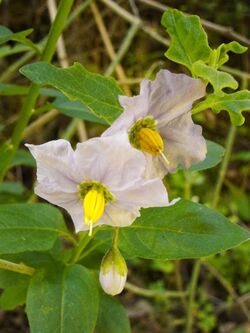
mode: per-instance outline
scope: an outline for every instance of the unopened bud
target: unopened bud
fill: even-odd
[[[105,255],[102,260],[99,276],[100,283],[103,289],[106,293],[114,296],[121,293],[124,288],[126,282],[127,276],[127,266],[125,261],[118,248],[114,247],[108,251]]]

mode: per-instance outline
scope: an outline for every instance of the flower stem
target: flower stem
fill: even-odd
[[[112,245],[112,247],[117,248],[118,248],[119,231],[119,229],[117,226],[114,230]]]
[[[32,83],[25,101],[21,110],[19,118],[14,129],[10,144],[12,149],[8,153],[5,158],[2,169],[0,173],[0,182],[3,178],[15,153],[20,143],[22,138],[23,132],[32,114],[41,86],[34,83]],[[56,17],[51,27],[46,44],[41,56],[41,61],[50,62],[55,51],[57,41],[66,23],[67,18],[73,3],[73,0],[61,0]]]
[[[0,259],[0,269],[10,270],[11,271],[27,275],[31,276],[34,274],[35,270],[35,269],[26,265],[22,263],[18,264],[14,263],[11,262],[6,260]]]
[[[78,245],[75,250],[72,258],[70,262],[75,263],[79,261],[81,257],[82,253],[82,252],[86,247],[91,240],[92,240],[94,235],[96,232],[96,230],[93,230],[92,237],[89,236],[87,232],[83,232],[80,238]]]

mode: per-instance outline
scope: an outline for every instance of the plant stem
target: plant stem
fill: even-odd
[[[31,276],[34,274],[35,270],[35,269],[26,265],[22,263],[18,264],[14,263],[11,262],[6,260],[0,259],[0,269],[10,270],[11,271],[27,275]]]
[[[13,133],[11,140],[11,148],[12,148],[6,157],[0,175],[0,182],[3,178],[15,153],[20,143],[22,138],[23,132],[32,114],[41,86],[36,84],[32,83],[30,87],[29,92],[24,103],[20,113],[19,119],[16,124]],[[50,62],[55,51],[57,41],[66,23],[67,18],[74,0],[61,0],[56,17],[51,27],[45,47],[40,60],[43,61]]]
[[[219,172],[219,176],[215,188],[213,201],[211,206],[215,209],[217,207],[220,197],[222,187],[228,166],[236,134],[236,127],[231,124],[229,131],[226,141],[225,153]],[[191,333],[192,331],[193,320],[192,307],[193,301],[195,297],[195,294],[202,261],[200,259],[195,262],[192,274],[190,286],[190,293],[188,310],[187,319],[187,326],[186,333]]]
[[[112,245],[112,247],[117,248],[118,248],[119,233],[119,229],[120,228],[116,227],[115,226],[114,231]]]
[[[96,230],[94,229],[91,237],[89,236],[87,232],[83,232],[80,237],[80,239],[78,245],[75,250],[75,251],[71,260],[72,263],[74,263],[78,262],[82,254],[82,252],[90,241],[92,240],[94,235],[96,232]]]
[[[212,203],[212,208],[216,208],[219,202],[220,196],[221,191],[224,180],[228,166],[229,163],[232,150],[236,134],[236,127],[232,125],[231,125],[227,139],[226,144],[226,149],[222,164],[219,173],[219,177],[215,187],[214,196]]]
[[[201,264],[201,260],[197,260],[194,264],[190,285],[189,294],[188,307],[188,311],[186,329],[186,333],[192,333],[193,319],[193,302],[194,302],[197,285],[198,280],[200,271]]]

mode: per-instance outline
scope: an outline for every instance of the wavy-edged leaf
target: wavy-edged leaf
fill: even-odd
[[[220,71],[207,65],[201,61],[198,61],[193,64],[192,69],[192,73],[196,76],[203,79],[203,80],[207,80],[213,87],[215,94],[220,94],[223,89],[226,88],[230,88],[234,90],[238,88],[238,83],[233,77],[233,76],[228,73]]]
[[[162,18],[161,23],[166,29],[171,38],[170,44],[169,48],[165,54],[166,57],[173,61],[181,64],[187,67],[191,72],[193,63],[199,60],[206,62],[209,58],[211,51],[208,42],[207,35],[202,26],[200,20],[198,16],[192,15],[189,16],[182,13],[182,12],[175,9],[169,9],[163,14]]]
[[[225,217],[219,213],[200,204],[189,201],[182,200],[174,205],[167,207],[143,209],[139,218],[129,227],[120,229],[120,236],[119,247],[124,253],[133,257],[138,257],[150,259],[174,259],[197,258],[211,255],[234,247],[245,241],[250,239],[250,232],[232,223]]]
[[[122,111],[122,109],[118,101],[118,95],[122,95],[122,91],[116,83],[114,79],[105,77],[99,74],[92,73],[86,70],[81,64],[77,63],[68,68],[57,68],[57,67],[44,62],[40,62],[29,65],[26,65],[20,69],[21,73],[35,83],[43,85],[48,84],[53,86],[65,94],[70,100],[79,101],[84,105],[89,112],[94,114],[95,116],[104,119],[108,124],[112,123]]]
[[[229,60],[228,52],[232,52],[237,54],[241,54],[247,51],[247,47],[242,46],[241,44],[235,41],[231,41],[233,42],[227,43],[228,44],[223,43],[214,51],[216,51],[217,59],[218,59],[216,65],[217,68],[221,66]]]
[[[234,93],[228,94],[224,93],[224,94],[219,96],[214,94],[209,95],[205,100],[196,105],[192,111],[194,114],[207,109],[211,108],[213,112],[218,113],[222,111],[227,111],[230,117],[232,124],[237,125],[242,125],[245,120],[244,116],[242,115],[242,111],[250,111],[250,90],[243,90]]]

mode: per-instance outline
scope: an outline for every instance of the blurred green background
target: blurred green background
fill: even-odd
[[[105,1],[87,2],[76,0],[74,5],[75,17],[63,34],[63,47],[54,58],[53,63],[62,66],[69,66],[76,60],[92,71],[109,74],[117,78],[125,93],[133,95],[138,93],[140,80],[145,77],[153,79],[158,69],[165,68],[177,73],[183,72],[188,74],[186,69],[171,62],[164,57],[168,42],[168,37],[160,23],[161,16],[165,6],[176,8],[191,14],[197,14],[205,21],[203,26],[208,34],[211,46],[217,47],[220,43],[238,40],[244,45],[250,46],[250,0],[212,0],[208,1],[190,0],[183,1],[121,0],[113,2],[118,6],[118,12],[114,11]],[[199,286],[193,313],[195,323],[194,332],[250,333],[250,242],[226,253],[211,257],[203,263],[199,280]],[[185,298],[168,298],[163,296],[166,289],[185,290],[189,283],[193,265],[192,260],[166,262],[137,260],[130,263],[129,280],[142,288],[138,290],[128,289],[120,297],[127,310],[132,322],[132,333],[174,333],[183,331],[187,304]],[[226,112],[216,115],[208,110],[196,116],[195,121],[202,125],[205,138],[220,144],[225,147],[230,139],[232,144],[232,151],[222,186],[217,209],[235,223],[250,227],[250,167],[250,115],[245,111],[246,121],[244,125],[236,129],[231,126]],[[51,106],[52,98],[46,95],[39,98],[38,107],[46,105],[48,109],[38,108],[31,120],[31,125],[24,134],[24,141],[37,144],[61,137],[71,140],[73,145],[87,137],[99,136],[106,127],[102,124],[73,119],[65,114],[71,112],[60,108],[55,112],[56,105]],[[34,29],[31,38],[36,44],[47,35],[50,26],[51,16],[48,11],[48,1],[36,0],[3,0],[0,6],[0,24],[6,26],[15,32],[30,28]],[[171,197],[184,197],[211,206],[214,198],[214,188],[221,170],[220,165],[212,169],[200,172],[180,172],[166,177],[165,182]],[[22,148],[16,157],[12,168],[7,175],[7,180],[16,184],[8,187],[0,185],[0,202],[31,201],[38,200],[33,194],[33,185],[35,178],[34,162]],[[36,60],[36,56],[29,51],[13,52],[14,41],[0,48],[0,82],[27,85],[27,80],[19,74],[18,70],[21,65]],[[18,116],[23,96],[4,96],[0,85],[0,141],[6,141]],[[23,308],[17,310],[0,312],[0,333],[28,332],[27,323]],[[242,55],[233,55],[227,65],[230,71],[239,81],[241,88],[249,88],[249,52]],[[112,60],[117,52],[122,55],[118,67]],[[141,26],[129,31],[132,22],[140,21]],[[47,110],[51,115],[45,119],[44,115]]]

